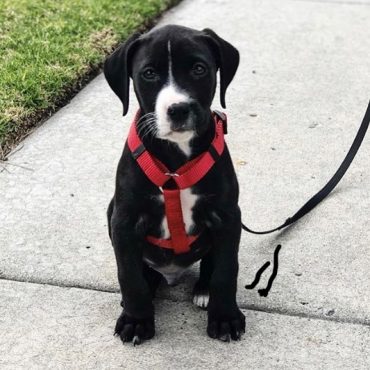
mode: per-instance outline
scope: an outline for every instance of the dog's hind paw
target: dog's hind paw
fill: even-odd
[[[209,289],[207,285],[198,280],[193,289],[193,304],[205,310],[207,308],[209,300]]]
[[[193,298],[193,304],[203,309],[207,309],[208,304],[209,300],[209,293],[194,293]]]
[[[129,316],[123,312],[118,319],[116,323],[114,335],[119,336],[123,342],[132,342],[134,346],[141,344],[143,340],[147,340],[152,338],[155,335],[154,317],[151,317],[143,319],[139,319],[133,318]]]

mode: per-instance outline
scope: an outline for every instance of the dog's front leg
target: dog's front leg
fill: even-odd
[[[133,341],[134,344],[140,344],[143,339],[149,339],[153,337],[155,332],[154,323],[154,307],[152,301],[153,294],[144,276],[143,269],[143,237],[137,233],[135,225],[126,217],[117,217],[117,213],[112,220],[112,241],[116,257],[118,272],[118,278],[122,295],[122,299],[121,303],[123,310],[117,321],[115,329],[115,334],[120,336],[123,342]],[[116,221],[121,219],[121,223]]]
[[[245,332],[245,317],[239,309],[236,302],[237,281],[238,269],[238,251],[240,239],[241,225],[240,210],[237,209],[229,213],[222,220],[222,227],[213,229],[211,231],[213,242],[211,253],[213,264],[213,271],[211,277],[209,291],[210,294],[208,308],[208,320],[207,333],[212,338],[217,338],[224,341],[236,340],[240,339],[241,333]]]

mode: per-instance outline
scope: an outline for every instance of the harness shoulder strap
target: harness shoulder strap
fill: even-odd
[[[138,111],[131,126],[127,140],[128,146],[134,159],[138,163],[140,167],[146,175],[156,186],[161,187],[169,178],[166,174],[168,171],[165,166],[152,156],[150,154],[146,149],[139,136],[137,132],[136,123],[140,115],[140,111]]]
[[[320,203],[323,199],[327,197],[340,181],[348,169],[356,155],[366,134],[370,120],[370,101],[368,107],[360,127],[354,140],[344,160],[336,172],[326,185],[303,205],[293,216],[289,218],[281,225],[273,229],[265,231],[256,231],[252,230],[242,223],[243,230],[255,234],[268,234],[282,229],[296,222],[308,213]]]
[[[225,145],[223,130],[223,120],[216,120],[215,127],[215,137],[210,146],[208,150],[192,161],[188,162],[177,171],[178,176],[174,177],[174,180],[180,189],[187,188],[197,183],[205,176],[215,163],[222,154],[224,149]]]

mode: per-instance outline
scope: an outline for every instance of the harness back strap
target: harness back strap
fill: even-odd
[[[342,178],[348,169],[356,155],[366,134],[370,120],[370,101],[369,103],[366,112],[360,127],[354,140],[345,158],[336,172],[333,176],[323,188],[306,202],[293,216],[289,218],[281,225],[273,229],[265,231],[256,231],[252,230],[242,223],[242,228],[246,231],[255,234],[266,234],[278,231],[296,222],[318,205],[336,186]]]
[[[165,210],[170,235],[170,239],[161,239],[151,236],[147,236],[147,240],[151,243],[164,248],[173,249],[176,254],[180,254],[190,251],[190,245],[195,241],[198,236],[188,236],[186,233],[181,204],[180,190],[188,188],[200,181],[208,172],[223,152],[225,144],[223,127],[226,123],[226,116],[218,113],[214,114],[215,132],[215,136],[208,150],[197,157],[181,166],[175,173],[171,173],[166,166],[150,153],[146,149],[137,132],[136,124],[141,112],[138,112],[131,126],[127,142],[132,155],[148,178],[152,182],[162,190],[164,196]],[[165,185],[170,178],[177,184],[175,189],[167,189]]]

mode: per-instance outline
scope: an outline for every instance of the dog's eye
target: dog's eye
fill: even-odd
[[[206,72],[206,67],[201,63],[195,63],[192,69],[193,74],[199,76],[204,75]]]
[[[143,72],[142,74],[145,79],[150,80],[155,80],[158,76],[154,69],[152,68],[146,68]]]

